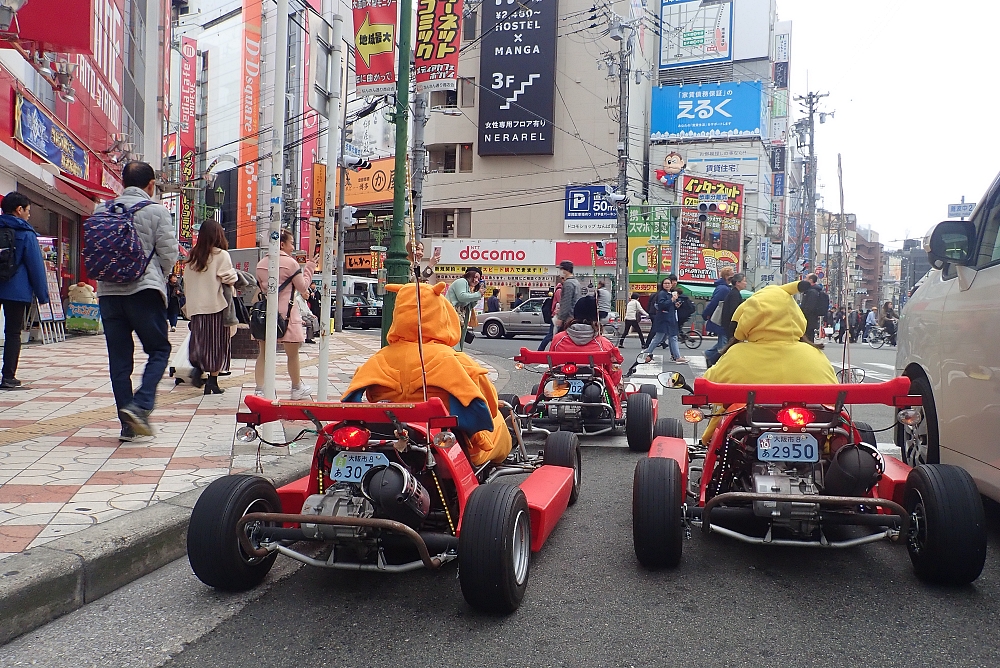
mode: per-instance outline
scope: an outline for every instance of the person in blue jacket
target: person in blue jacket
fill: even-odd
[[[718,360],[728,341],[728,333],[723,326],[712,323],[711,318],[716,309],[721,307],[730,291],[729,280],[735,270],[728,266],[721,269],[719,273],[719,278],[715,283],[715,288],[710,300],[703,310],[702,316],[705,322],[708,333],[718,337],[716,345],[706,350],[705,355],[706,364],[708,368],[712,367]]]
[[[9,390],[20,388],[21,382],[15,378],[21,346],[21,333],[26,313],[35,297],[41,305],[50,302],[44,262],[35,231],[29,223],[31,202],[26,196],[15,191],[7,194],[0,204],[0,276],[10,276],[5,280],[0,280],[0,302],[5,322],[2,373],[0,380],[0,389]],[[11,258],[11,240],[14,249]]]

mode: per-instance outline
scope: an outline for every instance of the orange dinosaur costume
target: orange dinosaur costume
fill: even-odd
[[[417,402],[423,400],[423,379],[418,348],[418,326],[416,288],[419,284],[422,316],[423,353],[428,397],[439,397],[459,419],[459,429],[469,436],[468,455],[473,465],[478,466],[490,461],[502,462],[512,449],[512,437],[498,409],[497,391],[488,378],[488,370],[479,365],[467,355],[453,349],[461,337],[458,313],[442,295],[446,289],[444,282],[434,285],[409,283],[405,285],[387,285],[386,289],[397,294],[392,323],[387,336],[388,344],[358,368],[343,401],[361,401],[365,397],[370,401]]]

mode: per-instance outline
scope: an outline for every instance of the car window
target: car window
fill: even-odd
[[[522,305],[522,310],[529,312],[536,313],[541,312],[542,308],[542,301],[538,300],[531,300]]]
[[[1000,235],[998,231],[1000,227],[1000,189],[998,189],[992,200],[988,209],[981,218],[981,226],[979,251],[975,267],[980,268],[1000,261]]]

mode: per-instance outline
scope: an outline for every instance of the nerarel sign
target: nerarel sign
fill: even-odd
[[[556,252],[555,242],[548,240],[482,239],[424,238],[425,256],[435,253],[435,249],[441,248],[439,264],[450,265],[475,266],[479,264],[549,266],[554,265]]]

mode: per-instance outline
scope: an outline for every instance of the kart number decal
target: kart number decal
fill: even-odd
[[[376,452],[340,452],[334,458],[330,474],[331,479],[335,482],[360,482],[365,474],[372,468],[378,466],[388,466],[390,462],[384,454]]]
[[[813,463],[819,461],[819,452],[817,440],[813,435],[804,433],[789,434],[785,433],[766,432],[758,438],[757,453],[759,461],[784,461]]]
[[[583,381],[577,380],[568,380],[570,386],[568,394],[574,395],[578,395],[582,394],[584,384]]]

